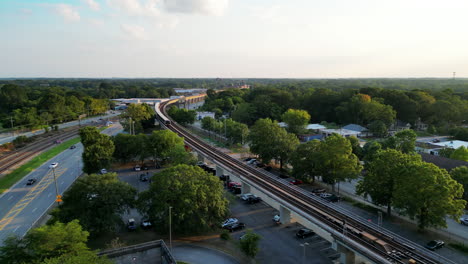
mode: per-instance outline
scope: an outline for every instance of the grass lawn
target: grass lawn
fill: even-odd
[[[67,149],[72,145],[76,144],[80,142],[80,138],[79,137],[66,141],[40,154],[2,178],[0,178],[0,194],[7,190],[18,181],[38,167],[40,166],[48,160],[54,157],[60,153]]]
[[[419,137],[426,137],[433,136],[433,135],[425,131],[415,131],[416,135]]]

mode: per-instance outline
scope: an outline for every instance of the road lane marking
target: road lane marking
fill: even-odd
[[[48,171],[48,172],[39,183],[35,186],[7,213],[3,219],[0,219],[0,231],[2,230],[29,204],[50,185],[52,184],[54,180],[53,171]],[[55,170],[55,175],[57,179],[62,175],[63,175],[67,168],[59,168]]]
[[[32,212],[34,213],[37,209],[37,208],[38,207],[34,208]]]
[[[62,186],[64,183],[64,181],[62,181],[61,184]]]
[[[16,227],[13,231],[14,232],[18,231],[16,230],[21,226]]]

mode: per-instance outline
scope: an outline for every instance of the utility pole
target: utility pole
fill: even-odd
[[[129,124],[130,128],[129,126],[129,132],[131,136],[132,134],[132,119],[133,118],[129,117]]]
[[[171,218],[172,206],[169,206],[169,240],[170,250],[172,253],[172,237],[171,222]]]
[[[11,115],[10,117],[11,126],[12,132],[12,136],[14,136],[13,122],[13,119]]]

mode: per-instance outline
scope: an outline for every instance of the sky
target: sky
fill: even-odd
[[[451,77],[454,71],[457,77],[468,77],[468,1],[464,0],[278,0],[0,0],[0,78],[17,77],[62,77],[105,78],[109,77],[138,78],[164,77],[177,78],[347,78],[410,77]]]

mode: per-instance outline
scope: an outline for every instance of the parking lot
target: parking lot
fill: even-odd
[[[277,225],[272,219],[278,212],[263,202],[252,204],[245,203],[239,197],[235,202],[231,204],[231,211],[232,217],[236,217],[240,222],[245,223],[247,229],[251,229],[262,237],[260,244],[260,251],[255,259],[260,263],[333,263],[329,257],[334,258],[338,257],[337,253],[330,247],[330,243],[316,235],[302,239],[297,238],[295,234],[299,230],[304,227],[296,223],[285,225]],[[232,233],[233,239],[238,240],[241,235],[245,234],[245,230]]]

